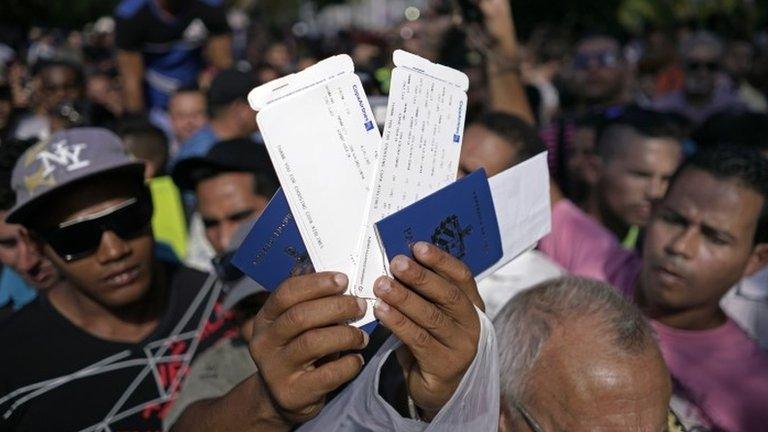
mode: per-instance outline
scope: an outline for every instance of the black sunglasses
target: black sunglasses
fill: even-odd
[[[580,53],[575,55],[573,62],[575,68],[579,70],[585,70],[589,68],[593,61],[599,67],[613,68],[619,64],[620,58],[618,54],[612,51],[601,51],[603,52],[591,53]]]
[[[108,231],[112,232],[125,241],[146,233],[152,218],[153,208],[150,194],[146,193],[137,198],[132,198],[118,205],[88,216],[61,223],[58,227],[40,231],[40,235],[64,261],[69,262],[84,258],[94,253],[99,248],[104,232]]]

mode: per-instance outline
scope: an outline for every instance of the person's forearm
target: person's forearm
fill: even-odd
[[[123,86],[125,111],[132,113],[141,113],[144,109],[143,86],[144,65],[142,57],[140,53],[131,51],[119,51],[117,57],[117,61]]]
[[[257,373],[242,382],[225,395],[219,398],[203,400],[195,403],[186,408],[177,422],[171,428],[171,432],[245,432],[249,431],[270,432],[282,432],[289,431],[291,427],[274,409],[270,398],[260,377]]]
[[[233,62],[232,55],[231,36],[227,35],[219,35],[211,38],[208,42],[206,49],[206,55],[210,64],[220,70],[230,68]]]
[[[535,118],[528,102],[520,70],[520,60],[513,19],[511,13],[506,17],[498,17],[498,21],[492,31],[496,39],[495,44],[491,52],[491,57],[486,59],[487,63],[486,69],[492,110],[510,113],[518,116],[532,124],[536,123]]]

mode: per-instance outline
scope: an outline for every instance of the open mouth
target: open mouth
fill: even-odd
[[[139,265],[135,265],[122,270],[112,273],[104,278],[105,283],[110,287],[117,288],[129,285],[137,280],[140,273]]]

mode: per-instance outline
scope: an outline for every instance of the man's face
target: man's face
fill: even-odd
[[[31,242],[22,226],[5,222],[6,212],[2,211],[0,215],[0,261],[3,266],[8,266],[23,278],[28,285],[38,290],[45,290],[50,288],[60,280],[59,274],[51,262],[40,254],[38,248]]]
[[[205,98],[201,92],[181,92],[173,96],[169,103],[169,115],[172,129],[175,136],[182,143],[188,139],[198,130],[203,127],[208,120],[206,112],[206,103]]]
[[[708,97],[712,95],[716,83],[717,73],[720,69],[720,58],[716,47],[701,44],[696,46],[689,52],[685,56],[685,90],[688,95],[699,97]]]
[[[76,72],[69,67],[61,66],[54,66],[46,69],[41,73],[40,80],[41,89],[40,98],[40,103],[46,111],[51,109],[63,102],[72,102],[81,99],[83,89],[78,85]]]
[[[750,263],[756,248],[753,243],[758,217],[763,201],[761,195],[731,179],[719,179],[704,171],[694,168],[687,168],[678,177],[654,214],[647,228],[643,254],[643,267],[640,281],[644,299],[649,305],[671,311],[717,308],[721,297],[739,280],[749,272]]]
[[[461,152],[459,166],[459,177],[467,175],[480,168],[484,168],[488,177],[495,175],[514,165],[517,161],[517,152],[513,145],[480,124],[469,125],[465,132]]]
[[[624,89],[625,73],[625,66],[621,56],[620,46],[614,40],[606,38],[595,38],[585,40],[577,47],[573,62],[573,91],[585,102],[595,104],[606,104],[615,102],[621,95]]]
[[[67,263],[49,244],[44,244],[44,252],[53,262],[68,282],[83,295],[107,309],[117,309],[132,305],[145,298],[151,286],[153,269],[153,248],[154,242],[149,224],[146,228],[127,239],[121,238],[112,231],[104,231],[97,248],[93,253]],[[109,211],[124,204],[138,195],[135,185],[128,185],[115,179],[115,180],[87,182],[69,190],[64,196],[59,196],[48,208],[47,226],[55,227],[62,223]]]
[[[650,217],[653,204],[662,198],[666,192],[671,177],[679,165],[682,157],[682,150],[679,142],[670,138],[652,138],[633,133],[624,135],[632,142],[623,144],[620,151],[603,164],[598,185],[598,192],[607,210],[620,220],[627,226],[646,226]]]
[[[256,194],[254,189],[255,183],[254,174],[243,172],[231,172],[221,174],[199,182],[196,188],[198,206],[205,228],[207,238],[217,254],[226,250],[232,235],[243,221],[257,217],[266,206],[269,198]]]
[[[671,391],[668,372],[658,349],[650,345],[642,353],[629,354],[619,352],[596,328],[603,326],[592,319],[587,322],[568,323],[569,328],[557,326],[545,344],[530,375],[527,396],[522,405],[534,421],[545,431],[593,432],[604,431],[655,432],[662,431],[666,422]],[[527,432],[532,430],[517,411],[503,415],[502,431]]]

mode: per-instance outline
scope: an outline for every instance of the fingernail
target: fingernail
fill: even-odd
[[[333,278],[336,285],[340,287],[346,287],[348,283],[348,279],[347,276],[341,273],[337,273]]]
[[[370,338],[368,334],[364,331],[360,330],[363,335],[363,339],[364,339],[362,347],[364,348],[365,347],[368,345]]]
[[[386,294],[390,292],[391,292],[392,288],[391,283],[388,279],[384,278],[382,278],[377,282],[377,286],[376,286],[374,291],[379,293]]]
[[[357,357],[359,357],[361,365],[362,366],[366,365],[365,364],[365,360],[363,356],[359,354],[356,354]]]
[[[414,252],[420,255],[424,255],[425,254],[429,251],[429,247],[427,243],[422,241],[415,243],[414,249]]]
[[[377,298],[373,307],[381,312],[387,312],[390,310],[390,306],[385,302],[380,299]]]
[[[405,271],[408,267],[408,262],[406,257],[402,256],[396,256],[392,261],[390,266],[392,271],[399,272]]]
[[[367,309],[367,303],[364,299],[360,298],[357,298],[356,300],[361,314],[364,315]]]

